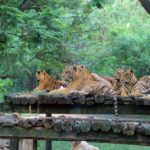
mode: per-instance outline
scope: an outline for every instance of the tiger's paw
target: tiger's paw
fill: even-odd
[[[134,97],[138,97],[143,96],[139,93],[132,93],[130,94],[129,95],[129,96]]]

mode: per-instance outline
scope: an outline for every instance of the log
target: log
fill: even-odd
[[[100,129],[101,123],[98,121],[93,121],[92,124],[92,129],[95,131],[99,131]]]
[[[78,134],[79,133],[81,132],[80,123],[81,125],[81,120],[76,120],[74,123],[73,127],[73,131]]]
[[[14,115],[1,115],[0,118],[0,126],[6,127],[10,127],[14,126],[19,123],[19,119]]]
[[[86,99],[84,94],[81,94],[74,92],[75,93],[71,93],[70,97],[75,104],[79,104],[84,105],[86,101],[85,99]]]
[[[123,123],[117,122],[113,122],[112,127],[113,132],[118,134],[123,132]]]
[[[105,97],[100,95],[95,95],[94,97],[95,103],[100,104],[104,103]]]
[[[86,105],[94,105],[95,104],[94,97],[87,97],[86,100]]]
[[[114,102],[114,98],[110,96],[106,96],[104,102],[104,104],[113,104]]]
[[[90,121],[86,120],[83,120],[82,122],[81,120],[80,127],[81,132],[86,133],[90,131],[91,130],[91,126],[92,126]]]
[[[142,123],[142,128],[144,129],[140,132],[143,134],[150,135],[150,124],[146,123]]]
[[[62,126],[62,130],[67,131],[65,132],[69,132],[73,130],[74,120],[73,121],[70,117],[70,119],[65,119],[63,122]]]
[[[54,126],[54,118],[45,118],[44,121],[44,127],[48,129],[55,127]]]
[[[48,93],[41,93],[40,95],[39,93],[38,99],[38,103],[41,104],[56,104],[57,103],[57,99],[55,95],[52,95]]]
[[[58,119],[54,121],[54,129],[57,133],[58,132],[62,131],[63,120],[62,119]]]
[[[130,136],[133,136],[135,133],[136,125],[137,127],[138,123],[132,123],[128,122],[130,123],[125,123],[123,129],[123,134]]]
[[[112,124],[111,123],[109,120],[103,120],[105,121],[100,121],[100,129],[105,132],[109,132],[111,129]]]
[[[38,119],[37,117],[36,123],[36,127],[43,127],[44,126],[44,122],[45,118],[43,117],[39,117]]]

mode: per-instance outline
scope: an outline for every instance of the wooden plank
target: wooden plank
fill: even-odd
[[[18,138],[16,139],[11,139],[10,142],[10,150],[19,150],[19,139]]]
[[[0,116],[0,127],[8,127],[13,129],[13,128],[17,126],[24,128],[31,128],[40,127],[48,129],[52,129],[57,132],[66,131],[64,132],[69,132],[73,131],[76,132],[75,128],[78,126],[79,130],[84,133],[91,132],[94,128],[94,131],[100,130],[105,132],[109,132],[112,128],[113,127],[120,124],[122,128],[122,134],[128,134],[126,133],[126,129],[129,131],[136,131],[136,133],[140,133],[148,135],[150,135],[150,116],[146,116],[148,118],[145,118],[145,116],[126,116],[122,117],[120,116],[118,120],[116,121],[115,117],[111,115],[96,116],[85,118],[80,118],[78,115],[78,118],[68,117],[63,116],[55,117],[44,117],[28,118],[24,118],[20,116],[17,115],[19,114],[14,114],[12,115],[6,115]],[[96,130],[94,126],[95,122],[99,127],[98,130],[96,127]],[[141,128],[140,132],[139,132],[138,128]]]
[[[52,117],[24,118],[16,114],[11,115],[4,115],[0,116],[0,138],[25,139],[23,138],[34,139],[55,140],[69,140],[67,141],[76,140],[86,140],[91,141],[106,142],[130,144],[139,144],[150,145],[150,120],[148,115],[146,119],[143,115],[140,119],[138,116],[128,118],[128,116],[123,117],[116,121],[115,118],[107,115],[95,117],[85,118],[74,118],[62,116],[58,117]],[[50,143],[46,148],[49,148]],[[12,145],[14,144],[16,143],[12,143]]]
[[[19,142],[19,150],[33,150],[33,140],[31,139],[20,139]]]
[[[137,134],[132,135],[134,136],[129,136],[121,134],[115,134],[111,132],[106,133],[106,132],[97,131],[93,131],[85,133],[78,133],[78,134],[74,132],[55,132],[55,131],[51,129],[41,128],[33,128],[25,129],[27,128],[14,127],[13,129],[11,128],[0,128],[0,137],[7,138],[24,138],[39,139],[48,140],[48,139],[52,140],[63,141],[78,141],[82,140],[98,142],[103,142],[124,144],[128,144],[145,145],[149,145],[150,147],[150,137],[149,135]]]
[[[114,106],[112,105],[98,104],[90,105],[86,106],[88,105],[73,104],[75,105],[66,104],[68,105],[49,104],[45,104],[47,105],[41,104],[43,105],[32,105],[32,113],[52,113],[73,114],[114,114]],[[150,106],[132,105],[118,105],[119,113],[120,114],[130,114],[135,115],[133,114],[146,115],[150,115]],[[17,105],[7,104],[1,103],[0,106],[0,112],[5,112],[10,113],[15,112],[24,113],[28,113],[29,109],[28,105]]]
[[[82,114],[113,114],[114,112],[114,103],[113,105],[114,99],[112,98],[114,97],[98,95],[100,96],[93,96],[73,95],[69,95],[65,96],[61,95],[51,95],[47,93],[38,94],[34,94],[31,93],[27,94],[13,94],[5,96],[5,103],[0,104],[0,111],[11,112],[17,112],[24,113],[28,112],[28,106],[30,105],[32,109],[32,112],[47,113],[51,114],[52,113],[63,113]],[[145,98],[139,97],[123,97],[119,96],[117,97],[118,101],[118,104],[119,114],[145,114],[150,115],[150,101],[149,97]]]
[[[100,104],[111,105],[109,104],[113,105],[114,98],[113,96],[95,95],[91,96],[79,94],[75,94],[65,95],[57,94],[53,95],[46,93],[32,94],[34,93],[23,94],[25,93],[20,93],[16,94],[6,95],[4,99],[5,99],[5,102],[7,102],[11,103],[15,105],[21,105],[38,104],[36,103],[43,104],[56,104],[65,105],[67,104],[74,105],[72,104],[88,105]],[[125,97],[117,96],[119,106],[120,105],[127,105],[131,104],[132,105],[149,105],[149,103],[144,103],[145,99],[145,95],[144,97]],[[149,96],[147,97],[145,101],[150,100],[150,98]],[[139,102],[140,100],[140,103],[136,103]]]

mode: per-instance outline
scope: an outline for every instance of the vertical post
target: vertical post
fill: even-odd
[[[52,141],[50,140],[46,140],[46,143],[45,150],[52,150]],[[47,112],[46,117],[51,117],[52,115],[53,114],[48,114]]]
[[[20,139],[19,142],[19,150],[37,150],[37,141],[32,139]]]
[[[19,146],[19,139],[11,139],[10,142],[10,150],[18,150]]]
[[[37,140],[33,140],[33,150],[37,150]]]

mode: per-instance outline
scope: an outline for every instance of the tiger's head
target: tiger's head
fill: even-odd
[[[122,79],[124,74],[124,70],[119,68],[118,68],[115,73],[114,76],[114,80],[115,84],[116,84],[121,87],[122,83]]]
[[[66,66],[66,67],[63,72],[61,76],[61,79],[64,81],[71,82],[77,79],[86,77],[90,74],[88,70],[82,65],[70,65]]]
[[[50,77],[48,73],[46,71],[42,70],[38,70],[36,73],[36,78],[39,82],[45,80],[46,80]]]
[[[126,69],[128,70],[124,71],[124,74],[122,80],[122,84],[125,85],[133,85],[137,82],[137,78],[136,78],[134,73],[132,69]]]

